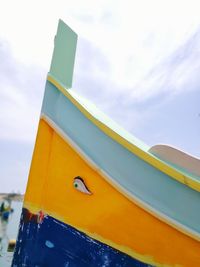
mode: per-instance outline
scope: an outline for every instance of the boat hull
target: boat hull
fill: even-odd
[[[71,87],[75,50],[77,35],[60,20],[56,37],[52,62],[46,85],[38,131],[24,202],[19,234],[13,260],[12,267],[19,267],[24,266],[31,267],[50,266],[65,267],[99,266],[103,267],[132,266],[175,266],[200,267],[200,215],[199,211],[200,193],[199,177],[187,173],[175,166],[170,165],[149,152],[148,148],[107,118],[92,105],[72,91],[67,89]],[[65,46],[70,48],[65,54]],[[65,77],[65,70],[69,73]]]
[[[23,246],[18,242],[15,252],[14,262],[12,266],[18,267],[25,266],[30,267],[41,266],[56,267],[54,266],[63,267],[92,267],[97,266],[128,267],[132,266],[141,267],[151,266],[141,262],[123,253],[88,236],[82,232],[48,215],[44,217],[42,221],[38,222],[37,215],[30,213],[27,209],[23,209],[20,225],[19,234],[19,240],[24,240]]]
[[[42,110],[42,114],[50,123],[53,122],[54,130],[59,129],[77,145],[83,153],[93,161],[99,169],[103,170],[107,177],[111,180],[130,195],[140,200],[143,206],[150,212],[152,212],[159,217],[164,218],[167,222],[173,224],[175,221],[178,229],[189,231],[200,238],[200,215],[199,211],[200,193],[179,182],[163,172],[149,164],[137,156],[122,145],[117,142],[110,136],[106,134],[89,119],[85,115],[79,108],[74,105],[73,100],[63,94],[54,84],[47,82]]]
[[[183,266],[198,266],[200,261],[199,250],[199,242],[196,241],[153,216],[131,201],[108,182],[79,155],[69,143],[54,130],[43,118],[40,122],[38,134],[24,203],[24,208],[29,209],[32,214],[39,214],[41,210],[50,217],[58,220],[64,224],[70,226],[91,238],[100,242],[140,262],[144,262],[147,264],[159,266],[165,265],[170,266],[178,265]],[[90,196],[76,190],[73,185],[74,177],[81,176],[92,193]],[[19,235],[17,247],[22,247],[28,256],[31,251],[27,242],[28,236],[23,236],[23,244],[19,242],[21,239]],[[40,233],[35,230],[36,238],[40,239]],[[55,232],[52,227],[48,234],[51,235]],[[62,252],[62,243],[59,248]],[[41,250],[40,254],[46,253]],[[63,265],[56,264],[58,267]],[[15,254],[15,260],[18,254]]]

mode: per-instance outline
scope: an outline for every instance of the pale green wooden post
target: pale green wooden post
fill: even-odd
[[[74,66],[77,41],[77,36],[78,35],[61,20],[59,20],[59,22],[56,37],[55,35],[54,48],[50,70],[49,74],[59,82],[65,87],[67,88],[71,88],[72,87],[72,83]]]

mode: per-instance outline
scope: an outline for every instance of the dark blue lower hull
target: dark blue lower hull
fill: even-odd
[[[91,267],[130,267],[134,266],[141,267],[150,265],[141,262],[111,247],[89,237],[76,229],[57,220],[50,216],[45,216],[39,224],[36,215],[30,215],[29,211],[23,208],[21,219],[19,233],[16,247],[12,264],[12,267]]]

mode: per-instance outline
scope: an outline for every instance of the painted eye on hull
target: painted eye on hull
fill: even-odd
[[[92,194],[86,185],[83,179],[79,176],[78,176],[74,178],[74,180],[73,184],[75,189],[83,193],[91,195]]]

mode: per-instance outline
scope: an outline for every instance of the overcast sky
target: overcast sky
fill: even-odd
[[[136,1],[116,0],[83,1],[79,0],[63,1],[24,1],[0,1],[0,185],[0,192],[18,191],[24,192],[26,185],[33,150],[44,90],[46,76],[49,69],[53,47],[53,42],[59,18],[65,21],[79,36],[75,67],[73,88],[78,92],[93,102],[102,110],[123,127],[150,146],[160,143],[169,144],[196,156],[200,157],[200,18],[199,14],[200,2],[191,0],[187,1],[141,0]]]

